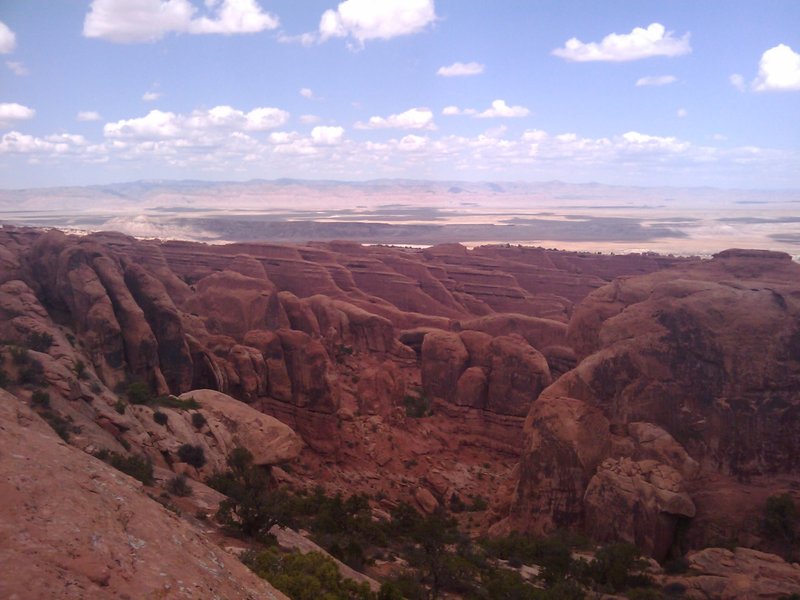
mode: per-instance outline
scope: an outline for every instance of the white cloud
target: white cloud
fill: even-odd
[[[424,136],[419,136],[410,134],[403,137],[398,144],[398,148],[403,151],[410,152],[421,150],[428,145],[429,139]]]
[[[312,142],[316,145],[337,145],[342,142],[344,133],[344,128],[336,126],[316,126],[311,131],[311,136]]]
[[[783,44],[779,44],[763,53],[759,63],[759,72],[752,84],[753,89],[758,92],[771,91],[795,91],[800,90],[800,54],[793,51],[791,47]]]
[[[195,110],[187,116],[153,109],[143,117],[122,120],[104,125],[104,135],[109,138],[126,139],[167,139],[187,136],[195,141],[202,140],[204,136],[217,137],[228,134],[232,131],[263,131],[279,127],[288,121],[289,113],[278,108],[264,107],[255,108],[247,113],[229,106],[221,105],[208,110]]]
[[[256,0],[214,0],[206,0],[206,5],[210,7],[219,6],[213,18],[203,17],[191,21],[188,28],[189,33],[214,34],[221,34],[228,35],[235,34],[254,33],[278,28],[279,20],[275,15],[264,12]]]
[[[25,76],[29,74],[29,71],[22,62],[18,61],[6,61],[6,65],[15,75],[20,76]]]
[[[0,20],[0,54],[8,54],[14,51],[16,47],[16,34],[4,23]]]
[[[160,98],[162,94],[159,92],[151,91],[147,91],[149,92],[144,93],[142,97],[142,100],[146,102],[151,102],[156,100]]]
[[[302,88],[299,90],[299,94],[305,98],[310,99],[314,97],[313,91],[309,88]]]
[[[18,121],[32,119],[35,115],[36,111],[26,106],[16,103],[0,103],[0,127],[7,127],[11,124]]]
[[[370,39],[387,39],[419,32],[435,21],[436,17],[433,0],[346,0],[338,5],[337,10],[330,9],[324,12],[319,22],[319,41],[325,41],[334,37],[338,38],[351,37],[361,44]]]
[[[677,77],[670,75],[662,75],[660,76],[647,76],[639,78],[636,82],[636,87],[649,86],[664,86],[677,82]]]
[[[545,140],[550,136],[544,131],[535,129],[533,130],[526,130],[523,134],[521,139],[526,142],[540,142]]]
[[[687,116],[688,115],[688,111],[684,108],[679,108],[676,113],[677,117],[679,118],[683,118]]]
[[[472,116],[476,115],[478,111],[474,109],[462,109],[458,106],[450,105],[452,106],[447,106],[443,109],[441,114],[445,116],[457,116],[461,115]]]
[[[444,77],[467,76],[477,75],[484,72],[484,65],[476,62],[464,63],[456,62],[449,66],[440,67],[437,72],[437,75]]]
[[[197,8],[188,0],[93,0],[89,12],[84,19],[83,35],[92,38],[99,38],[121,43],[150,42],[158,40],[170,33],[213,34],[232,34],[253,33],[277,28],[279,23],[276,16],[264,12],[255,0],[206,0],[205,5],[213,14],[196,17]]]
[[[427,108],[413,108],[399,114],[393,114],[386,118],[377,116],[371,117],[367,123],[358,122],[355,126],[358,129],[380,129],[387,128],[410,129],[435,129],[432,111]]]
[[[740,91],[745,91],[746,87],[744,77],[740,74],[734,74],[729,75],[729,81],[734,87]]]
[[[528,116],[530,113],[529,109],[522,106],[508,106],[505,101],[501,99],[497,99],[492,102],[491,107],[475,115],[478,118],[495,118],[499,117],[510,118],[516,118]]]
[[[567,41],[564,47],[553,50],[552,54],[570,61],[584,62],[589,61],[628,61],[641,59],[657,56],[665,56],[672,57],[690,53],[689,32],[677,39],[659,23],[652,23],[646,28],[636,27],[628,34],[609,34],[600,42],[585,43],[573,37]]]
[[[82,111],[77,114],[76,118],[80,121],[97,121],[103,119],[99,112],[93,111]]]
[[[321,120],[319,116],[311,114],[304,114],[299,117],[299,121],[304,124],[312,124],[317,123]]]

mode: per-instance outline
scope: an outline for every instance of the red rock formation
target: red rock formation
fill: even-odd
[[[582,361],[541,394],[529,414],[514,518],[536,530],[585,523],[596,535],[634,540],[657,556],[665,556],[678,520],[693,517],[688,500],[708,477],[724,478],[719,492],[745,503],[749,479],[780,475],[800,482],[799,444],[800,410],[800,286],[800,268],[784,254],[729,250],[710,261],[684,265],[642,277],[620,279],[590,295],[576,311],[568,330]],[[685,533],[688,544],[701,544],[720,521],[757,536],[758,528],[741,513],[719,510],[725,505],[707,490],[693,498],[698,517]],[[586,442],[580,423],[589,407],[607,421],[612,443],[598,457],[614,459],[605,467],[578,459]],[[611,529],[604,514],[614,506],[628,506],[642,517],[633,523],[620,518]],[[581,413],[565,412],[553,427],[551,413],[561,414],[561,406],[582,406]],[[609,437],[604,425],[587,447],[596,448],[597,440]],[[650,473],[658,472],[666,484],[654,483]],[[675,501],[664,496],[664,489],[679,495]],[[628,492],[608,492],[617,484]],[[642,462],[644,455],[658,463]]]

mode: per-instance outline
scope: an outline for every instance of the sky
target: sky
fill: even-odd
[[[706,186],[753,189],[800,189],[800,3],[795,0],[529,0],[91,0],[0,0],[0,189],[98,184],[145,179],[243,180],[284,178],[358,180],[394,178],[479,181],[564,181],[644,186]]]

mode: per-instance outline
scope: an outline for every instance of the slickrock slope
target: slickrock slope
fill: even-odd
[[[0,597],[9,599],[46,598],[60,599],[119,598],[179,598],[282,599],[286,597],[249,571],[238,559],[208,541],[202,533],[142,493],[140,483],[61,441],[39,417],[12,395],[0,389],[0,562],[3,566],[0,581]]]
[[[567,526],[582,526],[598,539],[628,539],[660,559],[666,556],[675,543],[695,548],[713,539],[736,539],[769,544],[760,537],[760,513],[767,495],[791,491],[800,481],[800,266],[781,253],[731,250],[718,254],[713,260],[682,265],[641,277],[621,278],[589,295],[575,311],[567,336],[582,361],[545,390],[533,404],[525,425],[526,438],[512,514],[514,524],[538,531]]]

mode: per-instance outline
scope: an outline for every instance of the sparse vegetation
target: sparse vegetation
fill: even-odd
[[[184,497],[192,495],[192,489],[188,483],[185,474],[179,474],[169,480],[166,485],[166,488],[169,493],[175,496]]]
[[[200,429],[207,424],[206,418],[202,415],[204,414],[198,412],[194,412],[191,416],[191,423],[196,429]]]
[[[153,419],[158,425],[165,426],[168,422],[168,418],[167,414],[156,410],[153,414]]]
[[[406,415],[407,417],[414,418],[420,418],[432,415],[431,403],[430,399],[424,394],[414,395],[408,394],[403,399]]]
[[[149,459],[134,455],[125,456],[105,449],[95,453],[95,457],[107,463],[118,470],[137,479],[148,486],[153,484],[153,467],[152,463]]]
[[[197,469],[201,468],[205,465],[206,460],[203,448],[198,445],[184,444],[178,448],[178,456],[181,461]]]
[[[89,378],[89,374],[86,368],[86,364],[82,360],[78,360],[75,365],[74,368],[77,377],[82,380],[86,380]]]
[[[798,510],[792,496],[787,493],[770,496],[765,503],[762,526],[764,533],[769,539],[787,558],[794,559],[798,540],[798,523],[799,519]]]
[[[51,334],[44,332],[32,332],[27,336],[26,343],[28,348],[37,352],[46,352],[51,347],[54,342],[54,338]]]
[[[342,577],[334,561],[318,552],[303,554],[296,552],[282,552],[275,548],[269,548],[261,552],[245,554],[242,561],[258,575],[294,600],[335,600],[339,599],[354,600],[375,600],[375,595],[366,583],[359,583]]]

